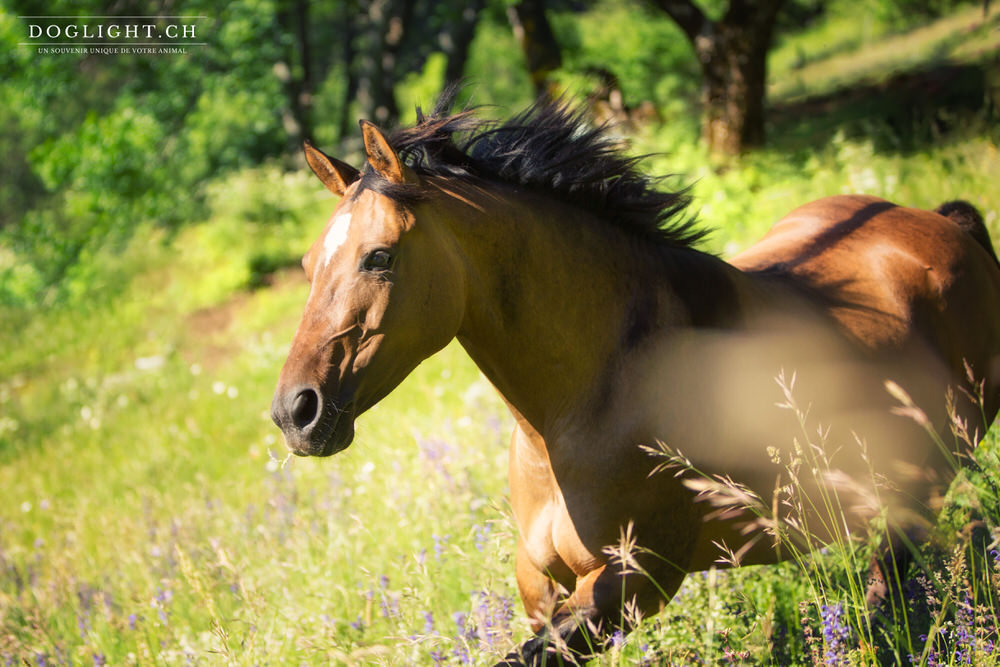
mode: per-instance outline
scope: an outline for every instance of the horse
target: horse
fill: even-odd
[[[825,437],[844,443],[828,456],[829,475],[802,485],[810,507],[859,486],[837,521],[811,517],[809,539],[832,540],[875,516],[865,498],[876,494],[890,529],[870,574],[873,605],[884,597],[908,540],[919,539],[929,503],[953,475],[952,456],[933,441],[959,422],[970,434],[965,449],[974,447],[996,415],[1000,393],[1000,269],[981,215],[968,203],[953,201],[935,212],[908,208],[866,195],[838,195],[802,205],[777,222],[762,240],[727,262],[697,248],[705,232],[691,213],[689,190],[664,190],[662,181],[645,175],[604,127],[589,128],[582,113],[561,102],[540,102],[504,121],[482,120],[474,108],[454,112],[448,98],[412,126],[389,133],[361,120],[366,163],[361,171],[305,143],[305,159],[320,181],[340,199],[321,235],[302,258],[310,292],[275,391],[271,413],[293,454],[328,457],[351,444],[357,418],[393,390],[417,365],[456,338],[505,401],[515,421],[509,453],[510,502],[517,527],[516,580],[534,635],[508,654],[501,665],[539,665],[558,647],[564,661],[584,661],[610,644],[611,633],[630,630],[639,615],[659,612],[688,574],[717,566],[722,545],[735,564],[775,563],[790,553],[740,512],[706,501],[706,480],[725,480],[743,493],[766,498],[789,480],[774,463],[775,449],[802,442],[801,413],[822,422]],[[664,474],[657,448],[683,456],[684,469]],[[798,412],[776,407],[786,390],[802,403]],[[831,478],[855,480],[837,491]]]

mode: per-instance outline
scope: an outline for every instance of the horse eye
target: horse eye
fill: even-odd
[[[374,250],[367,255],[364,260],[363,265],[364,270],[369,271],[383,271],[389,269],[392,263],[392,256],[387,250]]]

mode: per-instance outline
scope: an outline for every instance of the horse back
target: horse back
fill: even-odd
[[[955,378],[964,378],[968,366],[978,382],[985,382],[987,417],[995,415],[1000,394],[1000,268],[984,240],[975,238],[963,225],[939,213],[903,207],[872,196],[843,195],[818,200],[798,208],[776,223],[761,241],[731,260],[732,265],[771,284],[781,284],[813,295],[811,302],[831,316],[844,334],[862,348],[878,355],[902,355],[903,363],[914,348],[927,349],[945,363]]]

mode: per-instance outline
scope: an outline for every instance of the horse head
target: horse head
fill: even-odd
[[[418,176],[404,164],[380,130],[370,123],[362,122],[367,164],[363,173],[306,143],[305,156],[310,167],[328,189],[341,198],[323,232],[301,260],[311,286],[307,303],[281,374],[272,404],[272,418],[283,432],[288,448],[297,455],[327,456],[346,448],[354,438],[354,419],[388,394],[423,360],[446,345],[455,335],[461,323],[464,302],[457,272],[460,264],[433,216],[419,216],[423,187]]]

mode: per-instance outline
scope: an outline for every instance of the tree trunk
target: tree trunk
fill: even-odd
[[[285,62],[278,63],[275,70],[285,89],[288,102],[288,106],[283,115],[283,124],[289,137],[289,142],[293,152],[300,149],[303,139],[311,137],[312,131],[312,62],[309,35],[309,11],[308,0],[290,0],[279,4],[277,15],[278,24],[286,31],[294,36],[293,47],[287,54]]]
[[[345,81],[341,108],[337,126],[337,137],[341,142],[351,134],[352,127],[356,129],[357,125],[352,106],[358,93],[359,81],[355,64],[356,50],[355,40],[358,30],[358,21],[357,16],[359,8],[356,1],[342,3],[341,8],[342,12],[340,24],[341,28],[339,35],[341,50],[341,58],[344,65]]]
[[[384,127],[390,127],[398,121],[399,110],[394,91],[397,75],[396,68],[400,49],[402,45],[406,27],[411,22],[415,0],[371,0],[367,6],[369,33],[362,59],[362,72],[358,82],[358,98],[364,117]]]
[[[508,7],[507,13],[515,36],[524,54],[529,74],[537,95],[544,96],[553,94],[549,78],[552,72],[561,66],[561,52],[545,13],[545,0],[523,0]]]
[[[776,17],[783,0],[731,0],[727,10],[721,19],[711,22],[691,0],[655,0],[656,4],[670,15],[682,29],[692,45],[702,70],[703,136],[712,152],[737,154],[749,148],[763,145],[765,138],[765,107],[767,72],[767,54],[771,46]]]
[[[732,154],[737,154],[748,148],[763,146],[765,138],[766,61],[770,35],[737,26],[717,25],[717,32],[702,58],[702,100],[705,116],[703,120],[703,135],[711,150]]]

